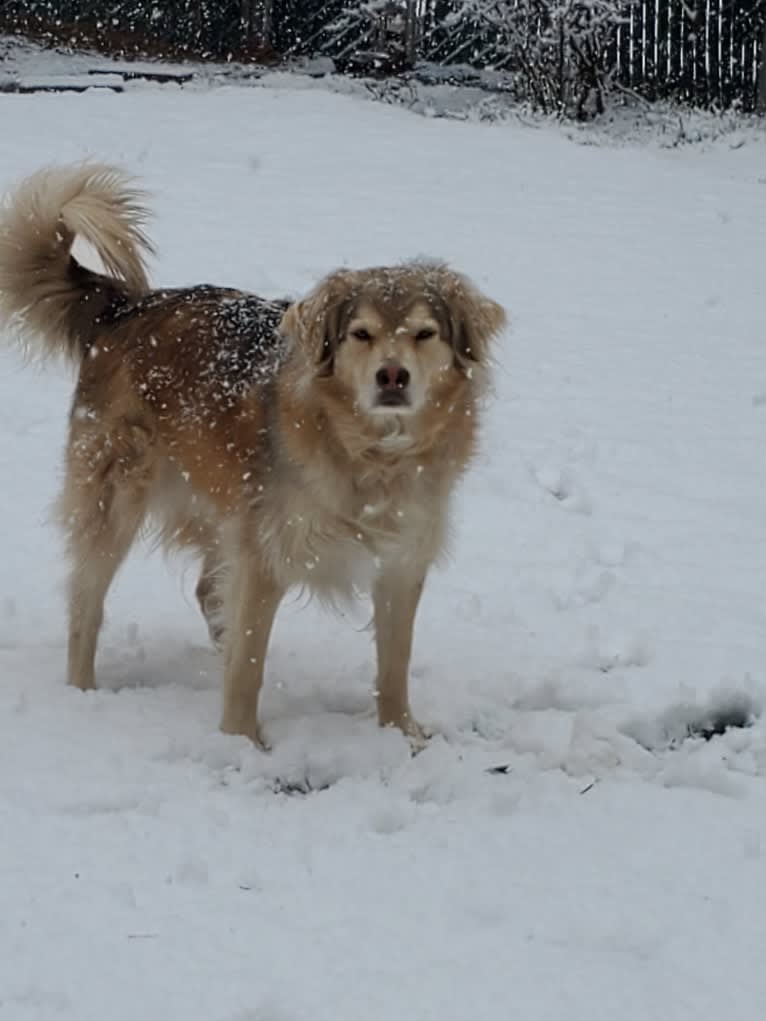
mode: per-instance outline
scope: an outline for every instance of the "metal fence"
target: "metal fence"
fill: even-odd
[[[748,112],[756,109],[758,102],[759,69],[763,58],[764,26],[764,4],[756,0],[641,0],[628,9],[626,23],[617,29],[609,58],[617,69],[619,81],[650,99],[672,96],[699,106],[739,106]]]

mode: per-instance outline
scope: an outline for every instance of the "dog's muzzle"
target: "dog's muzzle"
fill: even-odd
[[[375,379],[377,387],[376,405],[380,407],[401,407],[410,405],[408,389],[410,379],[410,374],[408,370],[396,362],[387,362],[377,371]]]

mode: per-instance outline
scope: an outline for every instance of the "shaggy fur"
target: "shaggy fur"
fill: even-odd
[[[301,303],[271,302],[235,290],[213,287],[150,291],[143,260],[149,250],[141,194],[121,171],[97,164],[44,170],[23,183],[0,215],[0,313],[30,343],[66,353],[80,369],[71,413],[65,483],[58,508],[72,559],[68,669],[69,683],[84,690],[94,686],[94,660],[107,588],[144,522],[153,521],[165,546],[194,549],[203,560],[197,595],[214,641],[224,646],[224,699],[222,729],[261,742],[258,702],[271,626],[282,597],[291,586],[303,586],[330,602],[365,590],[372,594],[378,664],[377,705],[380,724],[397,726],[417,740],[424,735],[409,710],[408,674],[414,619],[428,569],[445,548],[450,493],[474,451],[490,339],[504,327],[505,312],[462,277],[437,263],[332,273]],[[70,253],[76,235],[90,242],[104,263],[106,276],[81,266]]]

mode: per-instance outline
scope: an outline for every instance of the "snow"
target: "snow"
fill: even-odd
[[[423,254],[448,259],[509,308],[513,325],[500,344],[480,456],[458,496],[452,561],[430,578],[419,619],[412,673],[414,711],[437,735],[414,759],[400,735],[375,728],[368,606],[337,618],[294,600],[280,612],[267,668],[264,717],[271,755],[218,732],[220,666],[193,600],[196,567],[137,551],[111,593],[98,668],[101,690],[83,695],[64,686],[63,544],[47,518],[59,481],[72,373],[28,365],[12,348],[0,350],[0,873],[0,1019],[81,1021],[174,1018],[196,1021],[610,1019],[762,1018],[763,994],[766,728],[761,720],[766,644],[766,491],[762,477],[766,379],[761,310],[765,142],[681,148],[576,145],[553,128],[455,123],[305,87],[143,88],[114,93],[4,95],[0,180],[6,186],[44,163],[91,156],[124,163],[153,191],[156,284],[221,283],[275,298],[303,293],[336,265],[364,266]],[[698,735],[722,705],[753,724],[707,740]]]

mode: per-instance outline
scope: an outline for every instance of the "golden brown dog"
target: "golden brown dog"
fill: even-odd
[[[213,639],[225,647],[223,729],[261,742],[258,704],[269,637],[276,609],[288,588],[301,585],[330,601],[367,590],[373,599],[378,668],[376,697],[379,721],[420,740],[423,735],[409,708],[408,677],[414,618],[428,569],[445,547],[450,493],[473,455],[490,341],[505,324],[504,310],[442,264],[406,264],[391,268],[333,272],[299,303],[272,302],[232,289],[212,287],[151,291],[143,263],[151,246],[143,231],[146,215],[141,192],[116,168],[89,164],[42,170],[21,184],[0,215],[0,315],[50,352],[64,351],[80,368],[71,414],[65,484],[59,507],[72,558],[68,682],[84,690],[94,686],[94,661],[106,590],[144,522],[153,521],[164,544],[195,549],[203,560],[197,595]],[[70,253],[76,235],[93,245],[102,260],[106,276],[83,267]]]

